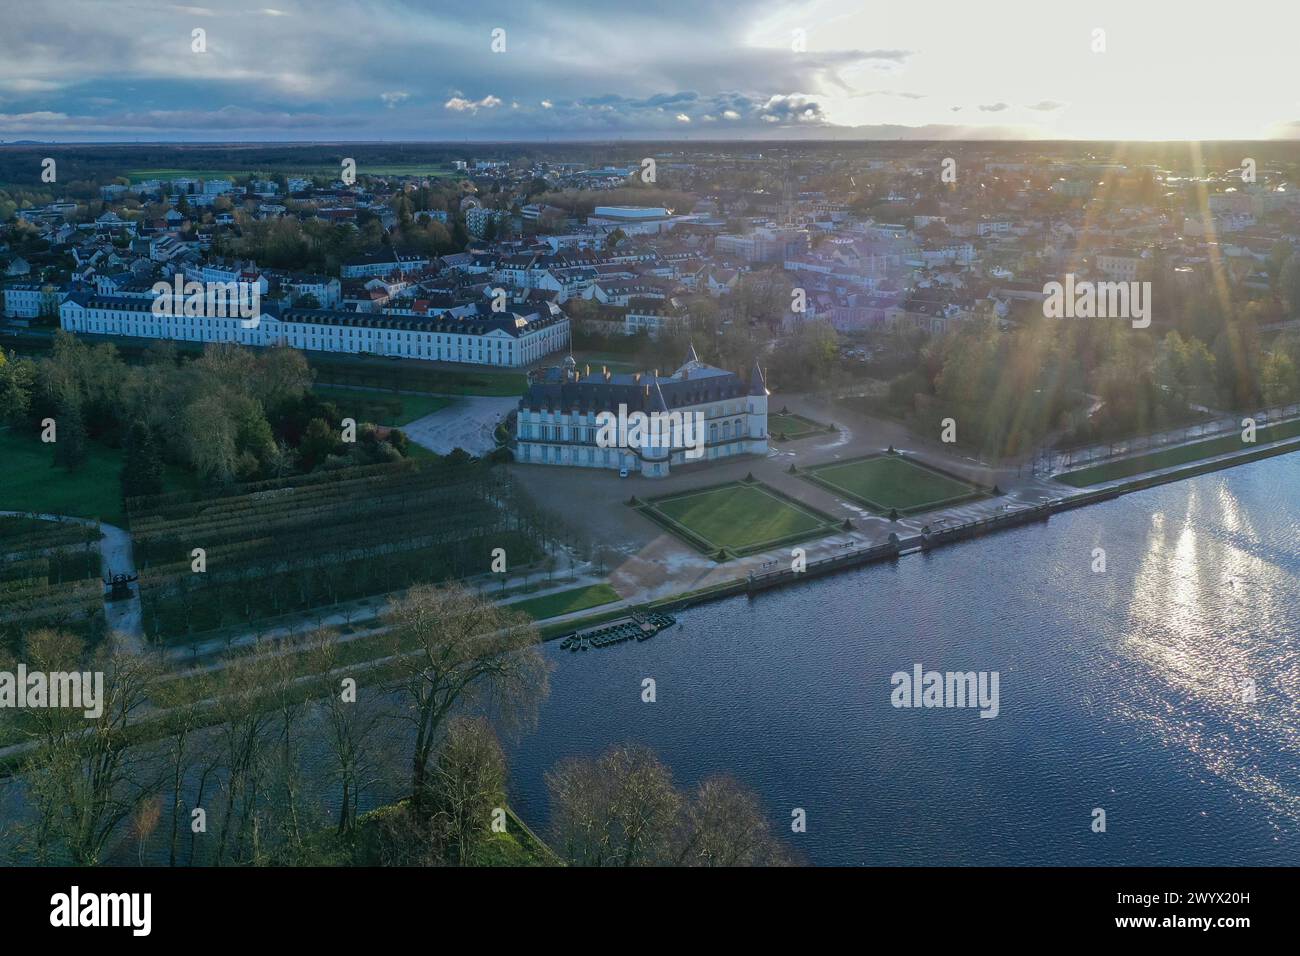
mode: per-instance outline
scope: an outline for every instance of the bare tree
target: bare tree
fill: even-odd
[[[201,672],[159,682],[152,695],[152,701],[161,713],[169,746],[168,762],[170,769],[172,797],[170,811],[169,850],[169,866],[176,866],[185,775],[205,755],[193,748],[193,736],[204,726],[212,685],[211,679]],[[214,762],[208,754],[209,763]]]
[[[506,760],[498,739],[489,722],[481,718],[456,717],[451,720],[432,775],[436,810],[433,820],[435,827],[444,833],[451,860],[462,865],[472,864],[479,846],[490,833],[493,811],[505,808],[507,771]]]
[[[63,707],[36,708],[26,713],[28,732],[38,746],[26,766],[32,802],[39,815],[33,842],[40,862],[63,857],[75,865],[96,865],[102,862],[105,846],[115,830],[156,793],[161,781],[146,761],[128,757],[127,724],[146,702],[157,675],[156,663],[147,656],[119,650],[110,638],[87,662],[83,641],[67,633],[44,630],[29,636],[27,645],[29,668],[47,673],[81,671],[86,663],[92,673],[103,673],[103,696],[96,716],[87,717],[84,710]]]
[[[672,843],[682,800],[672,783],[671,771],[646,747],[615,747],[596,760],[571,758],[547,774],[555,848],[574,864],[585,866],[637,866],[666,864],[672,861]]]
[[[327,631],[313,635],[313,645],[310,651],[313,672],[321,677],[328,690],[322,700],[327,742],[333,758],[333,771],[340,784],[338,835],[345,836],[353,832],[361,794],[373,783],[377,773],[375,749],[377,728],[384,712],[380,702],[384,695],[363,692],[361,688],[345,684],[339,645],[335,636]]]
[[[441,587],[417,586],[393,606],[394,655],[401,672],[398,684],[407,701],[405,717],[416,727],[412,752],[412,807],[417,819],[428,819],[431,812],[429,779],[432,760],[437,751],[445,725],[454,707],[491,706],[499,719],[507,724],[535,719],[536,708],[548,691],[548,666],[538,647],[539,635],[531,619],[521,613],[496,606],[482,596],[458,584]]]
[[[676,864],[691,866],[759,866],[790,865],[790,853],[777,839],[756,795],[730,776],[714,776],[703,781],[685,806],[676,851]]]

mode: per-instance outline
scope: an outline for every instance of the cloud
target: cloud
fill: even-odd
[[[675,118],[677,122],[682,123],[687,123],[687,124],[691,122],[691,117],[684,113],[678,113]]]
[[[1052,111],[1063,108],[1065,104],[1060,102],[1049,100],[1042,100],[1035,104],[1027,106],[1028,109],[1039,111]]]
[[[761,108],[758,115],[761,121],[768,123],[826,125],[826,118],[819,104],[804,96],[797,94],[782,95],[778,94],[771,97]]]
[[[383,102],[386,108],[393,109],[400,103],[410,98],[410,92],[400,90],[398,91],[387,91],[380,94],[380,98]]]
[[[456,112],[465,113],[463,112],[475,113],[480,109],[493,109],[502,103],[502,99],[490,94],[477,101],[472,101],[459,96],[453,96],[444,103],[444,108]]]
[[[1004,102],[997,102],[997,103],[981,105],[978,107],[981,112],[998,112],[1003,111],[1009,108],[1008,104]]]

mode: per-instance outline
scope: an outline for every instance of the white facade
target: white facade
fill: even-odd
[[[68,298],[60,308],[61,327],[73,332],[204,342],[229,342],[257,346],[283,345],[305,350],[378,355],[428,360],[511,367],[523,366],[569,346],[569,321],[559,309],[527,317],[510,313],[484,315],[415,317],[322,310],[289,309],[265,312],[251,318],[216,315],[154,315],[151,299],[76,294]]]
[[[768,394],[756,369],[748,386],[735,374],[708,366],[695,359],[691,359],[671,376],[610,376],[603,373],[579,372],[569,359],[564,369],[552,369],[553,379],[534,382],[520,404],[515,428],[516,460],[522,463],[622,470],[652,478],[666,477],[673,466],[733,459],[736,455],[766,455],[768,450]],[[648,444],[642,447],[603,447],[598,440],[601,430],[598,416],[604,411],[617,414],[619,404],[642,389],[647,402],[659,399],[659,411],[686,416],[702,415],[702,454],[689,458],[687,445],[676,443],[671,447]],[[595,396],[585,406],[569,404],[573,395]],[[680,399],[697,393],[699,401]]]

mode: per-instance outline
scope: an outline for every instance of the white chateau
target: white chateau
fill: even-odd
[[[488,303],[477,303],[434,315],[421,316],[264,306],[247,318],[234,310],[204,308],[196,315],[154,313],[154,296],[117,296],[80,292],[70,294],[59,308],[61,328],[74,332],[205,342],[232,342],[255,346],[284,345],[303,350],[355,353],[519,368],[569,346],[570,321],[559,307],[549,303],[527,316],[512,311],[494,312]]]
[[[651,442],[643,447],[604,447],[597,441],[601,413],[618,414],[621,405],[628,413],[702,415],[704,431],[702,461],[718,461],[740,455],[766,455],[768,448],[768,393],[762,371],[755,365],[747,383],[740,375],[702,363],[692,346],[685,363],[670,376],[643,373],[614,375],[607,370],[578,369],[571,355],[561,367],[550,367],[531,374],[529,388],[520,402],[516,426],[516,458],[518,462],[623,470],[649,477],[667,477],[672,466],[694,462],[685,444]]]

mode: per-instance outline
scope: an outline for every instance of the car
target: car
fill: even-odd
[[[625,467],[620,469],[619,474],[621,478],[625,479],[629,477],[629,470]]]

